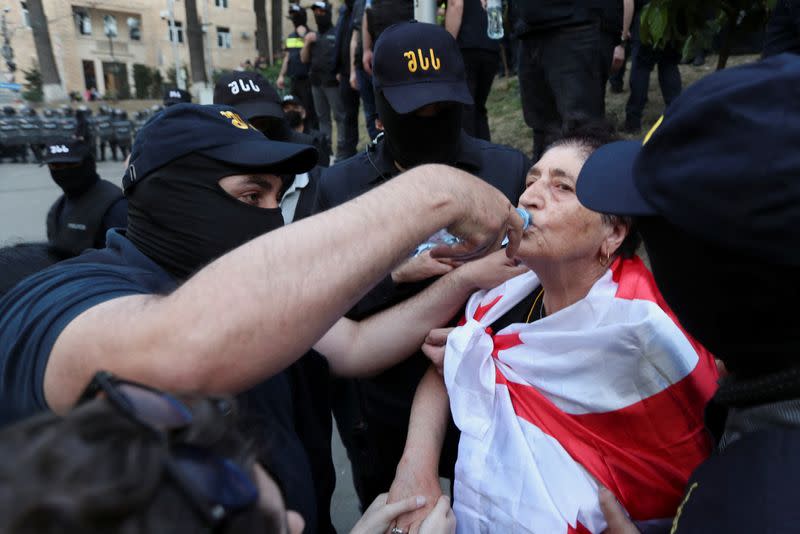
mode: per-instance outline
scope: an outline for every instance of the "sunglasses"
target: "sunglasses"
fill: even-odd
[[[130,419],[150,430],[169,446],[170,454],[165,462],[166,470],[179,489],[208,524],[214,527],[219,525],[232,514],[254,504],[258,498],[258,490],[251,478],[233,461],[217,454],[205,447],[170,443],[170,437],[189,426],[193,420],[192,411],[185,403],[170,394],[136,383],[116,378],[110,372],[100,371],[94,377],[80,398],[79,404],[96,398],[99,394],[103,394],[113,407]],[[229,401],[219,399],[215,407],[223,413],[232,409]]]

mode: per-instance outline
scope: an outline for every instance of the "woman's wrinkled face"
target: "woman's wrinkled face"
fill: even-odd
[[[578,147],[567,145],[550,148],[530,170],[526,178],[526,188],[519,200],[519,206],[527,210],[532,216],[532,226],[525,232],[517,257],[533,270],[586,259],[595,263],[604,240],[612,229],[602,221],[601,214],[587,209],[579,202],[575,192],[577,178],[586,158]]]

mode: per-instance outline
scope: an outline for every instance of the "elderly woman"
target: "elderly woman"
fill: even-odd
[[[532,532],[565,534],[604,531],[606,524],[597,497],[603,485],[621,501],[635,521],[673,517],[690,473],[709,454],[710,444],[703,427],[703,408],[715,390],[717,374],[712,355],[685,333],[660,296],[650,272],[635,252],[639,240],[629,219],[592,212],[581,205],[575,195],[576,179],[589,154],[614,138],[604,128],[584,127],[553,144],[529,172],[519,205],[530,212],[534,222],[524,234],[517,258],[532,270],[490,290],[476,292],[469,301],[459,328],[432,331],[423,348],[435,363],[443,363],[443,381],[433,367],[423,379],[415,397],[405,451],[390,493],[390,500],[418,493],[429,495],[429,502],[440,493],[437,466],[448,418],[448,394],[451,414],[461,432],[455,473],[454,506],[459,532]],[[392,532],[408,532],[424,514],[424,510],[400,519]]]

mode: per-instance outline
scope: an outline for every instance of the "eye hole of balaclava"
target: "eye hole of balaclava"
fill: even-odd
[[[268,169],[240,168],[196,154],[190,154],[165,166],[143,179],[127,194],[129,203],[127,237],[145,254],[181,281],[220,256],[254,238],[282,226],[283,219],[280,208],[265,209],[244,203],[225,192],[218,182],[224,177],[240,174],[269,173]]]

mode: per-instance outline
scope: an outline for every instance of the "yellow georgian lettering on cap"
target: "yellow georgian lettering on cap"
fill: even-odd
[[[417,51],[419,59],[419,63],[422,70],[427,71],[430,69],[430,60],[425,57],[422,52],[418,47]]]
[[[412,73],[417,71],[418,67],[417,59],[416,54],[412,51],[406,51],[403,55],[408,61],[408,71]]]
[[[430,50],[429,48],[431,60],[431,65],[433,66],[434,70],[440,70],[441,66],[441,64],[440,59],[436,57],[432,48]]]
[[[431,47],[425,55],[419,47],[416,51],[411,50],[404,52],[404,56],[408,61],[408,71],[413,73],[420,69],[427,71],[432,68],[437,71],[441,69],[441,61],[435,54],[434,50]]]
[[[255,131],[255,128],[237,114],[233,112],[229,111],[220,111],[221,115],[229,119],[230,119],[232,125],[238,128],[242,129],[246,129],[253,128]]]
[[[651,128],[646,135],[643,141],[643,145],[647,143],[655,132],[661,125],[664,119],[664,115],[662,115]]]

